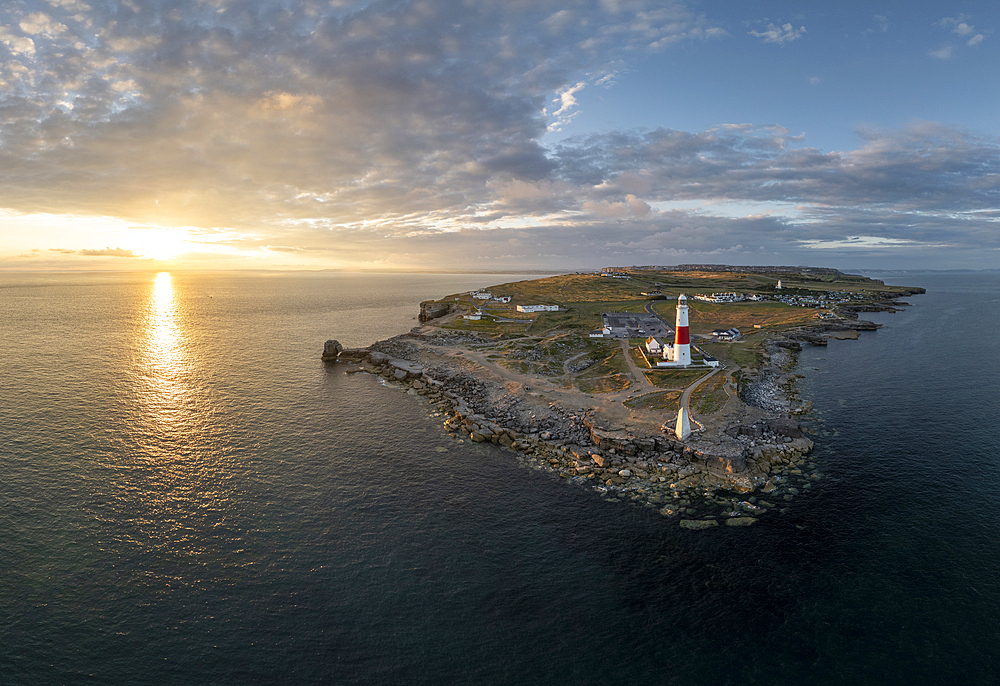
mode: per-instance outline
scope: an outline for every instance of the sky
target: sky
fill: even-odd
[[[4,0],[0,5],[0,269],[363,269],[574,270],[612,266],[702,263],[830,266],[845,269],[1000,268],[1000,5],[991,1],[786,2],[761,0],[646,1],[642,0],[340,0],[285,2],[234,0]]]

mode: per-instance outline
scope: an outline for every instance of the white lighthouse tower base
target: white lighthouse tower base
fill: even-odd
[[[691,426],[687,410],[683,407],[679,409],[677,419],[675,430],[675,434],[679,440],[687,440],[691,434]]]

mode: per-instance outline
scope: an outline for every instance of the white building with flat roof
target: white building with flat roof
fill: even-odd
[[[559,311],[559,305],[518,305],[516,308],[518,312],[529,313],[551,311]]]

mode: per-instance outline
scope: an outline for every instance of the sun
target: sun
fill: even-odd
[[[189,234],[183,229],[153,228],[143,228],[141,229],[132,229],[129,243],[133,252],[144,257],[160,260],[171,259],[191,250],[194,246],[188,242]]]

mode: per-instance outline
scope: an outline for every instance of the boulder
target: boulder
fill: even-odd
[[[407,360],[397,359],[391,359],[387,362],[395,370],[396,377],[401,379],[410,378],[420,378],[423,372],[423,367],[416,363]],[[398,376],[399,372],[403,373],[402,377]]]
[[[769,429],[778,436],[794,439],[803,436],[800,425],[795,421],[790,419],[774,418],[767,421]]]
[[[321,360],[328,361],[335,361],[344,347],[336,340],[331,339],[325,342]]]
[[[682,528],[693,530],[699,530],[708,528],[718,526],[718,522],[715,520],[681,520],[679,523]]]

